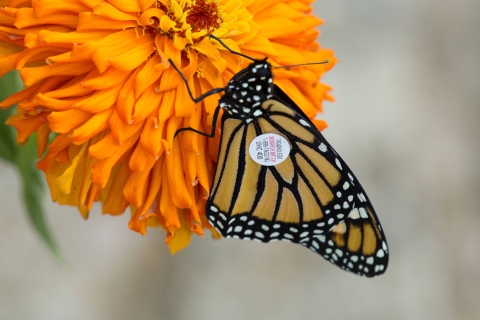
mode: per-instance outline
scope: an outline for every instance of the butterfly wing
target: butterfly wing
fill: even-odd
[[[264,101],[261,107],[262,114],[254,118],[250,122],[225,114],[222,120],[222,135],[216,172],[210,196],[207,203],[207,214],[210,221],[223,236],[267,242],[282,240],[301,244],[318,253],[331,262],[348,271],[370,277],[383,273],[388,263],[388,250],[384,234],[374,210],[363,189],[349,168],[300,109],[276,86],[273,99]],[[264,133],[274,133],[286,138],[292,150],[283,162],[274,166],[263,166],[253,161],[248,151],[252,139]]]

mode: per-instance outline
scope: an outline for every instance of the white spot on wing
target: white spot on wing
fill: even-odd
[[[310,127],[310,124],[309,123],[302,119],[301,120],[300,118],[299,123],[303,125],[303,126]]]
[[[368,218],[368,215],[366,210],[364,210],[366,209],[362,207],[358,210],[360,211],[360,216],[365,219]]]
[[[338,168],[342,170],[342,167],[340,162],[337,157],[335,160],[335,162]]]
[[[348,217],[352,219],[356,219],[360,218],[360,216],[359,212],[357,208],[353,209],[349,214]]]
[[[264,234],[261,232],[257,231],[256,233],[255,231],[255,236],[258,238],[262,238],[263,239],[264,238]]]
[[[323,152],[326,152],[327,150],[327,146],[323,143],[321,143],[319,147],[319,150]]]
[[[257,110],[253,113],[254,114],[252,115],[257,117],[263,114],[261,110]]]

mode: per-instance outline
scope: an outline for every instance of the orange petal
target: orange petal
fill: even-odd
[[[123,83],[121,83],[115,87],[103,90],[97,91],[89,97],[82,99],[74,104],[74,108],[88,112],[94,113],[101,112],[111,107],[116,103],[117,97],[122,87]]]
[[[123,189],[127,181],[130,174],[127,163],[123,162],[123,163],[119,165],[117,169],[112,173],[112,177],[109,182],[106,188],[101,190],[105,190],[106,197],[103,202],[102,213],[105,214],[118,215],[123,213],[128,205],[128,202],[125,198],[123,194]]]
[[[17,28],[22,29],[27,27],[49,25],[58,25],[65,26],[72,29],[76,29],[78,22],[78,16],[73,14],[50,14],[46,16],[40,17],[35,15],[32,8],[22,8],[17,11],[16,15],[15,24],[14,24]]]
[[[156,159],[144,149],[141,144],[137,144],[133,153],[129,161],[129,166],[132,171],[138,173],[144,171],[147,165],[151,158]]]
[[[138,26],[138,23],[135,21],[118,21],[98,16],[90,12],[83,12],[78,15],[78,26],[76,29],[77,32],[91,31],[112,30],[122,31],[128,28],[134,28]]]
[[[61,12],[60,13],[66,12],[79,13],[83,12],[88,11],[88,7],[87,7],[78,1],[66,0],[59,1],[33,0],[31,3],[33,8],[33,12],[35,16],[42,17],[49,14]]]
[[[41,126],[46,123],[46,113],[41,113],[31,117],[30,117],[17,121],[14,126],[18,133],[17,140],[18,143],[21,143],[27,140],[28,137]]]
[[[91,118],[81,125],[74,129],[71,135],[71,142],[78,145],[82,144],[100,132],[104,131],[104,130],[108,129],[109,125],[108,119],[109,119],[114,109],[111,108],[101,112],[94,114]]]
[[[37,157],[40,158],[44,153],[48,144],[49,136],[51,132],[49,128],[48,123],[44,123],[44,124],[40,126],[37,130]]]
[[[113,155],[98,161],[94,165],[92,171],[92,183],[98,185],[102,188],[104,188],[109,180],[112,169],[115,164],[129,152],[131,148],[137,140],[139,136],[139,133],[137,133],[121,145],[117,147]],[[90,149],[90,154],[92,153],[91,150],[92,146]]]
[[[169,143],[171,150],[170,154],[166,154],[166,163],[168,180],[171,192],[172,200],[175,205],[180,208],[190,208],[192,204],[192,200],[189,195],[186,187],[183,170],[182,169],[182,163],[178,139],[173,139],[173,135],[178,128],[179,121],[175,118],[171,118],[168,122],[167,129],[167,140],[171,139],[174,141]]]
[[[142,131],[142,127],[144,123],[144,121],[135,122],[131,124],[127,124],[123,122],[118,113],[115,108],[109,119],[109,125],[112,133],[113,141],[115,145],[119,145],[136,133]]]
[[[138,98],[149,86],[158,81],[163,72],[166,67],[165,65],[161,64],[161,60],[159,56],[155,55],[146,63],[138,74],[135,80],[135,97]],[[154,67],[158,65],[160,67]]]
[[[47,117],[49,124],[51,130],[58,133],[65,133],[69,132],[74,129],[78,126],[84,123],[92,117],[91,113],[76,109],[71,109],[65,111],[57,112],[53,112]]]
[[[175,234],[169,239],[168,244],[169,249],[171,254],[174,254],[183,249],[189,245],[192,233],[188,225],[185,220],[183,212],[178,214],[180,220],[181,226],[180,228],[176,229]]]
[[[101,90],[111,88],[116,86],[125,81],[131,72],[129,71],[125,71],[119,70],[113,67],[109,67],[104,73],[100,74],[95,74],[95,76],[87,76],[81,84],[85,87],[94,90]]]
[[[65,194],[70,194],[72,187],[73,178],[75,173],[75,171],[79,162],[84,156],[87,145],[88,144],[83,144],[80,149],[78,153],[73,159],[69,167],[64,171],[62,175],[57,178],[57,180],[58,186],[61,192]]]
[[[37,67],[31,68],[26,68],[21,71],[20,75],[25,85],[29,86],[34,84],[39,81],[48,77],[54,76],[67,75],[74,76],[86,73],[92,70],[94,67],[93,63],[89,62],[77,62],[73,63],[58,65]]]
[[[160,204],[160,210],[161,214],[165,219],[165,227],[171,227],[178,228],[180,227],[180,223],[177,211],[177,207],[174,205],[170,191],[170,188],[167,176],[167,167],[164,164],[161,177],[162,181],[161,183],[162,189],[161,187]]]
[[[151,170],[154,165],[156,161],[154,157],[150,157],[147,162],[144,170],[137,174],[131,174],[124,188],[124,195],[127,200],[138,208],[143,204],[146,199],[148,193],[150,189],[150,181],[149,179]]]
[[[96,15],[107,18],[117,21],[122,21],[137,20],[138,22],[138,16],[136,15],[128,14],[123,11],[119,10],[115,7],[107,3],[100,3],[99,5],[95,7],[93,11],[94,15]]]
[[[134,108],[134,113],[132,116],[132,120],[135,123],[142,122],[151,114],[159,108],[162,99],[163,93],[155,91],[155,85],[151,85],[148,89],[144,91],[142,95],[138,99]]]
[[[136,13],[142,11],[138,1],[124,0],[107,0],[107,2],[108,2],[120,10],[124,12],[129,12]]]
[[[142,36],[130,36],[126,33],[122,33],[125,35],[120,42],[108,47],[101,47],[93,54],[92,59],[98,70],[102,73],[111,65],[120,70],[129,71],[134,69],[147,60],[147,59],[154,50],[153,36],[149,34]]]
[[[138,74],[141,70],[141,68],[137,68],[130,76],[121,89],[118,96],[117,105],[117,110],[119,115],[123,120],[124,122],[128,123],[132,123],[132,117],[134,110],[133,111],[135,100],[134,84]]]

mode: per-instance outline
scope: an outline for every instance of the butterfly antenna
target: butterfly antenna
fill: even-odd
[[[324,60],[326,61],[318,62],[312,62],[308,63],[298,64],[283,66],[272,66],[272,69],[286,68],[287,69],[293,67],[303,66],[312,65],[325,64],[329,63],[329,60]]]
[[[251,57],[246,55],[239,52],[237,52],[228,47],[224,42],[215,36],[211,35],[209,35],[209,38],[212,38],[217,41],[230,52],[233,54],[235,54],[243,57],[248,59],[252,61],[256,61],[255,59]]]
[[[171,59],[168,59],[168,61],[178,73],[181,77],[185,83],[190,97],[195,103],[197,103],[209,96],[218,93],[222,92],[226,89],[224,87],[220,88],[216,88],[211,90],[196,98],[194,98],[189,85],[188,81],[185,77],[184,75],[178,68]]]

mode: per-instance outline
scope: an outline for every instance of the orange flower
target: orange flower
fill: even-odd
[[[189,131],[174,139],[174,133],[180,128],[188,126],[209,132],[219,96],[214,95],[197,104],[191,101],[180,75],[166,62],[169,58],[180,67],[197,97],[212,88],[223,87],[232,76],[248,64],[243,58],[233,55],[208,35],[215,35],[232,49],[256,58],[268,57],[273,66],[330,60],[329,64],[275,70],[275,81],[312,119],[320,110],[323,99],[333,100],[328,94],[329,88],[318,80],[336,61],[331,50],[322,49],[315,41],[319,33],[313,28],[323,22],[311,14],[310,0],[61,0],[8,0],[0,1],[0,75],[18,69],[26,88],[0,103],[3,108],[19,103],[18,113],[7,122],[18,130],[18,143],[24,142],[35,131],[38,138],[38,168],[45,172],[53,201],[78,207],[83,217],[87,218],[93,201],[102,201],[104,214],[120,215],[129,206],[133,214],[128,227],[145,235],[147,226],[163,226],[167,231],[167,243],[173,253],[188,245],[192,233],[204,235],[204,228],[212,229],[205,216],[205,206],[216,161],[219,137],[208,139]],[[319,128],[325,127],[324,121],[317,121]],[[48,146],[49,137],[55,138]]]

